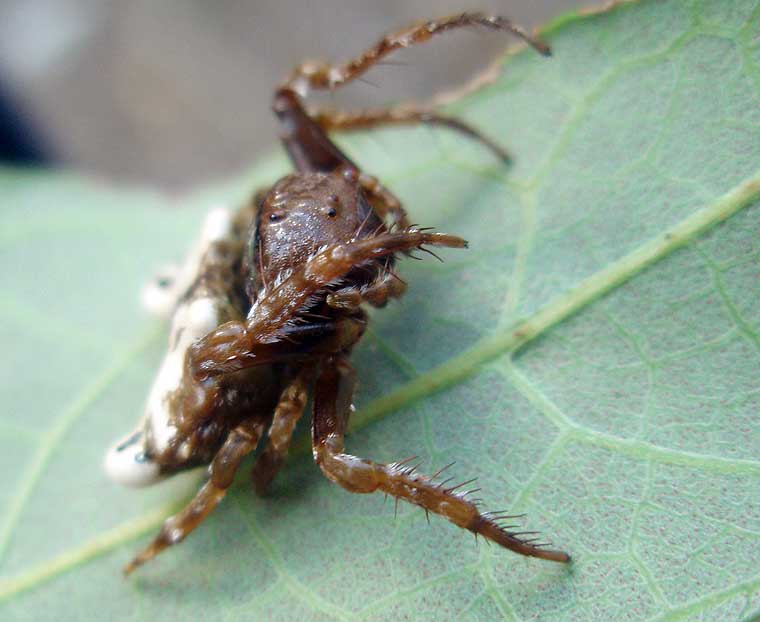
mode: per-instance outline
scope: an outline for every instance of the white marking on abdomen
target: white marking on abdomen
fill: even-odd
[[[150,449],[159,453],[165,451],[176,434],[177,430],[172,421],[172,414],[169,410],[169,396],[179,388],[182,378],[186,353],[190,345],[216,328],[221,320],[214,299],[205,297],[183,303],[177,308],[173,318],[170,342],[174,347],[166,354],[150,392],[146,408],[146,415],[153,445]]]
[[[107,452],[104,462],[104,468],[109,478],[122,485],[133,487],[141,487],[153,484],[161,480],[159,465],[148,460],[145,454],[144,447],[145,437],[143,427],[140,428],[127,437],[114,444]]]
[[[224,207],[216,207],[207,214],[202,229],[200,237],[180,267],[174,266],[169,266],[162,271],[158,279],[150,282],[143,290],[141,298],[143,306],[152,313],[161,317],[168,317],[179,301],[185,294],[195,281],[198,275],[201,260],[213,243],[221,241],[230,237],[233,226],[233,216],[231,211]],[[169,284],[163,285],[159,282],[163,278],[167,279]]]

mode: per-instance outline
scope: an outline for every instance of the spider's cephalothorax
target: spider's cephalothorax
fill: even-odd
[[[451,128],[479,141],[503,159],[509,158],[503,149],[466,124],[426,108],[407,105],[350,114],[333,110],[307,111],[302,100],[311,89],[333,89],[358,77],[390,52],[419,43],[442,31],[472,25],[512,32],[546,55],[549,48],[503,18],[466,13],[419,24],[387,37],[344,66],[313,62],[303,63],[275,93],[273,107],[283,126],[282,141],[297,172],[283,178],[235,213],[219,208],[208,216],[200,240],[184,266],[169,271],[144,297],[150,308],[172,316],[169,347],[148,398],[145,413],[138,429],[107,452],[106,469],[112,478],[127,485],[149,485],[177,471],[208,464],[208,480],[186,508],[166,521],[156,539],[125,568],[129,572],[179,541],[199,525],[224,497],[243,458],[254,450],[267,430],[269,436],[252,469],[256,491],[265,492],[288,452],[292,433],[304,410],[310,390],[313,394],[312,442],[314,459],[327,477],[350,491],[365,493],[377,491],[411,502],[518,553],[563,563],[570,557],[503,525],[506,514],[483,512],[462,488],[419,474],[406,462],[380,464],[345,453],[344,438],[352,404],[355,379],[349,356],[367,326],[364,303],[379,307],[404,293],[407,285],[394,273],[395,258],[429,245],[456,248],[466,247],[464,239],[411,226],[399,201],[377,179],[361,171],[329,138],[328,131],[370,128],[388,124],[426,123]]]

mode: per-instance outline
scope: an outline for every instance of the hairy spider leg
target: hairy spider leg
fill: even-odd
[[[273,353],[277,352],[280,357],[285,344],[281,343],[283,330],[296,319],[312,298],[322,289],[340,280],[355,267],[379,258],[420,248],[424,245],[463,248],[468,244],[462,238],[453,235],[412,229],[393,233],[382,233],[371,237],[331,246],[315,255],[294,270],[292,274],[262,299],[255,302],[245,322],[235,321],[225,323],[192,346],[189,352],[188,362],[198,380],[212,376],[271,362]],[[342,330],[332,341],[324,340],[312,354],[338,352],[358,338],[354,331],[363,330],[363,324],[356,326],[349,318],[335,323]]]
[[[477,504],[468,498],[470,492],[462,490],[463,485],[448,486],[432,477],[416,474],[416,467],[407,461],[390,464],[381,464],[345,453],[345,436],[355,382],[355,373],[346,355],[336,355],[326,359],[315,389],[312,441],[314,459],[327,477],[350,492],[367,493],[378,491],[420,506],[426,511],[438,514],[459,526],[522,555],[565,563],[571,560],[566,552],[544,548],[544,544],[530,538],[523,540],[520,533],[511,531],[498,521],[512,517],[481,512]]]
[[[525,41],[543,55],[550,55],[550,48],[505,17],[491,16],[476,12],[468,12],[416,24],[385,36],[358,56],[344,63],[338,64],[316,61],[308,61],[296,67],[290,76],[275,93],[273,109],[284,125],[282,141],[296,167],[303,171],[330,171],[343,164],[355,166],[347,156],[330,141],[325,132],[331,130],[367,129],[389,124],[411,124],[422,123],[449,128],[481,143],[503,160],[508,161],[510,156],[503,148],[464,122],[414,104],[403,104],[386,108],[347,113],[329,109],[306,111],[302,100],[312,90],[333,90],[360,77],[386,56],[397,50],[424,43],[434,36],[452,30],[473,26],[512,33]]]
[[[263,336],[274,334],[282,325],[302,308],[315,293],[348,274],[354,267],[371,260],[419,248],[426,245],[465,249],[467,242],[461,237],[449,234],[410,229],[404,231],[383,233],[370,237],[331,246],[315,255],[292,273],[288,278],[259,304],[253,307],[248,317],[247,326],[249,330]]]
[[[308,397],[309,386],[315,374],[314,366],[304,366],[286,388],[275,410],[268,433],[269,437],[266,447],[257,458],[253,468],[252,475],[255,491],[261,495],[265,494],[274,478],[286,459],[296,425],[303,415]]]
[[[367,303],[379,308],[384,307],[390,298],[399,298],[404,294],[408,285],[394,273],[387,273],[371,284],[362,288],[352,287],[343,288],[326,296],[326,303],[332,308],[355,311],[359,309],[362,303]]]
[[[139,566],[150,560],[167,548],[181,542],[184,538],[201,524],[223,499],[243,458],[255,449],[263,433],[264,423],[260,418],[253,418],[243,422],[230,433],[209,467],[209,478],[194,498],[182,511],[166,520],[156,538],[124,568],[125,574],[129,574]]]
[[[329,108],[321,108],[309,109],[309,114],[326,132],[367,130],[389,125],[416,125],[420,124],[445,128],[458,132],[484,146],[505,163],[511,162],[511,156],[505,148],[469,124],[457,118],[436,112],[430,107],[409,103],[404,103],[398,105],[350,112]]]
[[[317,61],[307,61],[296,67],[284,86],[305,98],[310,89],[332,90],[360,77],[374,65],[393,52],[426,42],[434,36],[452,30],[473,26],[512,33],[525,41],[543,55],[551,55],[550,48],[544,43],[533,37],[520,27],[504,17],[487,15],[479,12],[466,12],[434,20],[423,21],[382,37],[379,41],[356,57],[342,64],[333,64]]]

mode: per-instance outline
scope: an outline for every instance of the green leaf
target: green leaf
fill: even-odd
[[[4,620],[400,620],[751,620],[760,612],[760,51],[760,2],[660,1],[621,4],[602,14],[566,17],[545,32],[556,53],[549,61],[525,50],[508,58],[497,81],[451,107],[510,147],[517,161],[509,170],[458,136],[426,129],[385,131],[344,140],[346,150],[403,198],[415,221],[468,237],[471,250],[445,253],[446,262],[404,262],[400,270],[411,286],[404,300],[374,314],[372,330],[355,356],[361,380],[352,452],[386,462],[418,454],[430,472],[453,460],[463,480],[478,474],[487,506],[527,512],[526,528],[538,529],[575,557],[570,567],[523,558],[480,542],[435,516],[428,528],[422,510],[383,503],[382,497],[352,495],[324,480],[301,444],[266,499],[255,498],[243,476],[227,501],[194,535],[125,581],[120,569],[198,484],[192,475],[143,492],[120,489],[106,480],[99,466],[107,444],[134,425],[166,341],[166,329],[139,310],[138,291],[159,266],[180,256],[212,201],[237,199],[287,170],[282,158],[267,162],[243,180],[174,202],[148,192],[105,187],[91,180],[7,171],[0,174],[3,335],[0,497],[0,618]]]

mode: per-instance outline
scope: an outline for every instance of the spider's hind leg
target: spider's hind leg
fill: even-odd
[[[284,461],[288,453],[295,427],[303,414],[308,396],[309,387],[314,375],[314,369],[310,366],[305,366],[284,390],[276,407],[269,430],[269,437],[266,447],[259,455],[253,468],[252,475],[255,490],[260,495],[265,494]]]
[[[407,124],[424,123],[446,127],[458,131],[483,144],[505,161],[509,157],[504,149],[465,123],[426,108],[409,104],[353,114],[327,110],[308,112],[302,102],[311,90],[332,90],[359,78],[382,59],[397,50],[420,44],[441,33],[472,26],[511,33],[522,39],[542,54],[550,55],[549,47],[506,18],[474,12],[466,12],[434,20],[425,21],[385,36],[358,56],[344,63],[333,64],[319,61],[307,61],[296,67],[289,77],[274,93],[273,109],[280,119],[284,130],[282,141],[298,171],[332,171],[341,166],[357,167],[328,137],[327,132],[332,129],[348,130],[375,127],[388,124]]]
[[[316,109],[310,112],[310,116],[326,131],[350,131],[374,129],[385,126],[402,125],[424,125],[447,128],[481,144],[506,164],[511,162],[511,157],[505,148],[469,124],[457,118],[442,114],[429,107],[412,104],[402,104],[397,106],[390,106],[386,108],[368,109],[355,112],[348,112],[325,108]]]
[[[488,15],[477,12],[465,12],[438,19],[425,21],[386,35],[358,56],[344,63],[334,64],[317,61],[307,61],[296,67],[284,86],[303,97],[312,89],[332,90],[360,77],[385,57],[395,51],[423,43],[438,35],[448,31],[474,26],[510,33],[522,39],[543,55],[550,55],[550,48],[505,17]]]
[[[177,514],[167,519],[153,542],[132,560],[124,569],[125,574],[129,574],[139,566],[150,560],[167,548],[180,542],[191,532],[199,526],[223,499],[243,458],[255,449],[263,432],[264,423],[261,419],[255,418],[243,422],[231,432],[209,467],[210,476],[208,480],[189,504]]]
[[[315,459],[326,476],[351,492],[364,493],[379,491],[421,506],[425,511],[438,514],[459,526],[520,554],[558,562],[570,562],[570,556],[562,551],[549,549],[531,538],[525,539],[521,533],[511,531],[498,521],[508,517],[482,511],[459,486],[447,487],[436,482],[435,478],[417,474],[414,467],[404,463],[380,464],[345,453],[344,439],[353,391],[354,372],[345,356],[335,356],[327,360],[317,383],[314,400],[313,437],[313,453]]]

